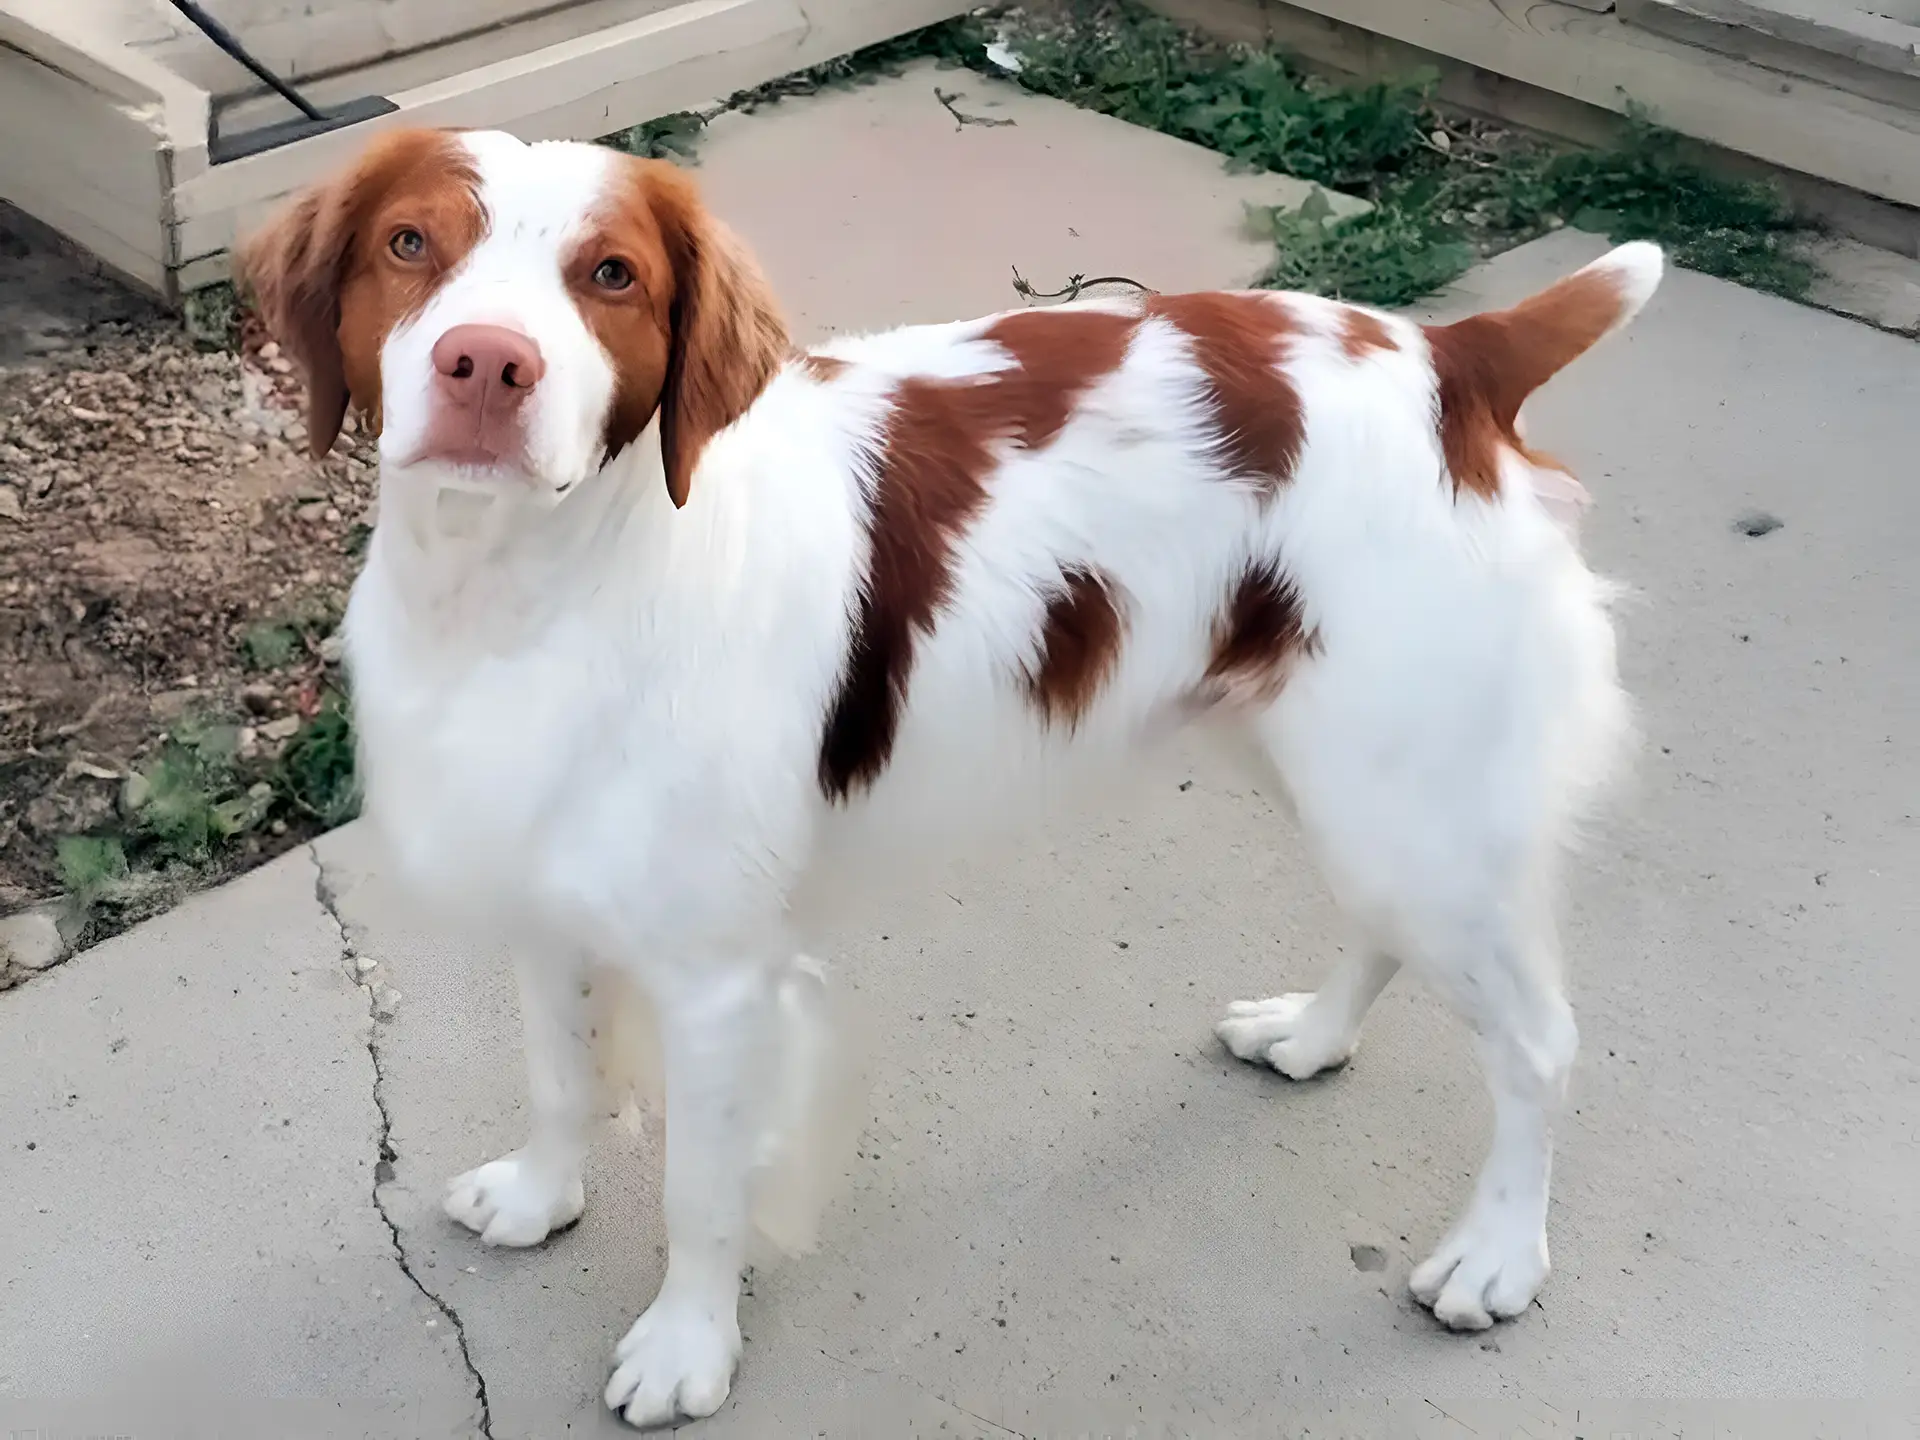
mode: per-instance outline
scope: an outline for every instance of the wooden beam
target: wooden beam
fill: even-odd
[[[1756,66],[1623,23],[1617,16],[1546,0],[1294,0],[1154,0],[1160,9],[1209,28],[1236,27],[1240,33],[1265,25],[1264,16],[1298,11],[1354,27],[1618,113],[1641,104],[1661,123],[1690,136],[1796,171],[1907,205],[1920,205],[1920,113],[1827,85]]]

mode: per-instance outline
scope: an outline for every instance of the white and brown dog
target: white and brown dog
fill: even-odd
[[[349,170],[301,195],[245,249],[241,268],[268,323],[308,374],[312,447],[324,454],[353,404],[380,428],[380,520],[345,624],[367,806],[407,887],[454,920],[517,941],[534,1126],[525,1146],[452,1182],[447,1211],[491,1243],[531,1246],[578,1217],[593,1091],[594,967],[624,974],[656,1014],[666,1079],[668,1263],[661,1291],[618,1345],[606,1403],[640,1425],[712,1413],[726,1398],[741,1347],[736,1298],[757,1185],[789,1195],[823,1055],[821,972],[804,955],[893,861],[937,857],[1056,798],[1123,779],[1143,749],[1186,727],[1249,739],[1291,800],[1332,891],[1367,939],[1315,992],[1235,1004],[1217,1028],[1232,1053],[1302,1080],[1349,1057],[1368,1006],[1403,964],[1434,986],[1473,1029],[1495,1104],[1493,1147],[1465,1212],[1410,1281],[1443,1324],[1471,1330],[1523,1311],[1546,1279],[1550,1132],[1577,1044],[1558,969],[1551,897],[1556,855],[1629,735],[1603,583],[1583,565],[1562,510],[1579,486],[1520,439],[1516,415],[1528,394],[1643,306],[1663,270],[1656,247],[1629,244],[1513,309],[1437,328],[1303,294],[1212,293],[1069,305],[843,340],[796,355],[757,267],[676,169],[581,143],[526,144],[501,133],[398,132],[379,137]]]

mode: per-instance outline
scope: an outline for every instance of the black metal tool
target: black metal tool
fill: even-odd
[[[302,113],[298,119],[276,122],[230,135],[221,133],[218,112],[209,119],[209,161],[217,165],[396,111],[399,107],[383,96],[366,96],[325,108],[315,105],[249,53],[229,30],[192,0],[170,0],[174,7],[215,45]]]

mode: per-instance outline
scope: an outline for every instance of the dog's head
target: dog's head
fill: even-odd
[[[788,352],[785,331],[765,281],[735,238],[706,211],[690,178],[672,166],[577,142],[524,143],[504,133],[413,130],[379,136],[348,169],[296,196],[238,252],[238,273],[269,329],[307,373],[311,449],[323,455],[336,438],[350,403],[378,426],[384,471],[423,470],[475,484],[564,493],[635,441],[657,413],[667,488],[676,505],[685,503],[702,448],[749,406]]]

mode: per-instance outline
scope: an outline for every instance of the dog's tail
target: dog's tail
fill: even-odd
[[[1436,349],[1448,349],[1471,359],[1465,379],[1492,405],[1495,420],[1509,430],[1523,400],[1600,340],[1628,325],[1656,291],[1664,271],[1663,251],[1651,242],[1638,241],[1623,245],[1508,310],[1482,313],[1447,326],[1431,327],[1428,334]]]
[[[1510,309],[1482,313],[1449,325],[1425,327],[1436,381],[1437,421],[1445,462],[1456,486],[1491,499],[1500,493],[1500,456],[1507,447],[1528,455],[1518,433],[1519,409],[1532,393],[1605,337],[1625,327],[1652,296],[1662,277],[1665,262],[1659,247],[1646,241],[1625,244]]]
[[[797,1255],[816,1244],[819,1218],[844,1174],[860,1125],[860,1076],[848,1021],[827,984],[824,968],[810,957],[797,955],[779,982],[777,1042],[761,1074],[764,1126],[756,1148],[752,1216],[755,1229],[777,1252]],[[636,1134],[647,1129],[648,1113],[659,1114],[664,1090],[658,1017],[641,988],[622,976],[610,975],[596,985],[607,998],[598,1039],[600,1079],[608,1108],[625,1128]]]

